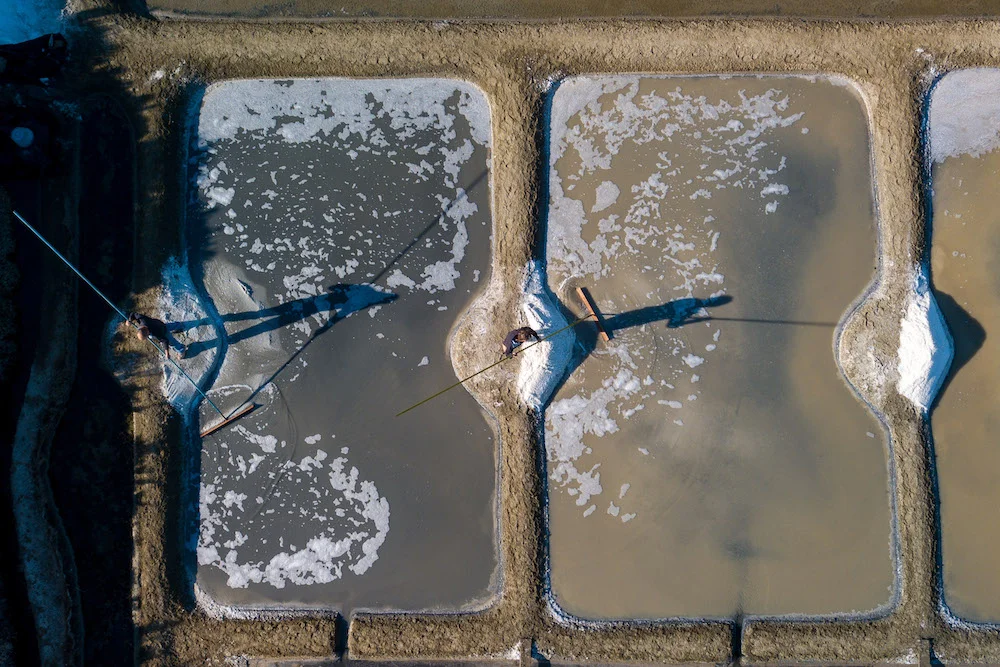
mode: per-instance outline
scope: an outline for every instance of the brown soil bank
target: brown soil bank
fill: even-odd
[[[880,283],[845,326],[839,354],[849,379],[886,419],[892,444],[890,470],[899,569],[896,602],[885,619],[865,621],[746,618],[740,624],[685,621],[642,624],[563,625],[554,621],[544,603],[537,415],[527,413],[509,384],[486,375],[471,388],[496,411],[501,442],[500,509],[502,583],[498,603],[482,613],[458,615],[353,615],[348,644],[354,657],[409,658],[482,657],[518,651],[527,664],[533,652],[559,661],[725,662],[742,655],[747,662],[871,662],[932,655],[959,661],[1000,659],[1000,635],[990,628],[953,628],[940,616],[934,517],[924,426],[917,411],[896,393],[894,379],[900,320],[910,282],[910,267],[920,259],[924,242],[919,153],[920,109],[927,82],[943,68],[1000,64],[1000,23],[987,21],[889,23],[774,21],[612,21],[565,24],[344,22],[319,25],[300,24],[155,22],[94,8],[89,12],[96,86],[118,91],[138,129],[139,219],[135,289],[139,306],[151,306],[163,260],[180,251],[181,109],[196,85],[228,78],[317,76],[446,76],[469,80],[484,89],[492,108],[494,227],[493,286],[503,289],[491,301],[478,301],[452,340],[462,374],[495,360],[492,347],[478,343],[502,337],[513,321],[524,264],[536,253],[539,131],[548,81],[581,72],[717,73],[722,72],[838,73],[858,83],[870,111],[881,252]],[[160,398],[158,376],[133,375],[136,475],[134,620],[139,630],[139,656],[146,664],[222,664],[228,657],[330,656],[342,640],[342,626],[334,619],[314,616],[243,621],[217,621],[194,609],[182,570],[176,504],[181,482],[177,423]]]
[[[821,2],[794,0],[590,0],[571,2],[564,0],[435,0],[428,2],[401,2],[397,0],[349,0],[342,2],[327,0],[290,0],[269,2],[256,0],[148,0],[147,6],[154,14],[211,17],[238,17],[253,18],[276,17],[344,18],[359,17],[440,19],[481,18],[538,19],[600,17],[688,17],[733,16],[877,18],[978,17],[996,14],[996,4],[987,0],[966,0],[962,2],[942,3],[938,0],[883,0],[865,3],[854,0],[828,0]]]

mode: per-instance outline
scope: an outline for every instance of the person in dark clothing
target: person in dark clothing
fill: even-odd
[[[501,345],[501,358],[509,358],[513,356],[517,347],[530,340],[540,341],[541,339],[538,333],[530,327],[523,327],[513,330],[508,333]]]
[[[174,347],[179,351],[182,359],[186,351],[186,346],[175,339],[164,322],[156,318],[142,315],[135,313],[131,313],[127,321],[135,328],[137,337],[141,340],[152,339],[160,342],[168,360],[170,359],[170,348]]]

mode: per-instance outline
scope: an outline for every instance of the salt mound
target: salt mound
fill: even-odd
[[[906,311],[901,321],[898,370],[899,374],[898,391],[921,409],[927,410],[940,388],[948,372],[953,356],[953,341],[938,306],[929,289],[925,266],[915,275],[913,291],[910,296]]]
[[[517,389],[522,401],[539,412],[554,391],[570,363],[575,338],[572,332],[566,332],[523,351],[517,381]],[[544,337],[565,327],[569,324],[545,286],[544,272],[539,261],[531,261],[526,268],[521,312],[528,325]]]

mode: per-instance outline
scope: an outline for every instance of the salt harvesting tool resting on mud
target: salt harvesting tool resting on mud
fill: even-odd
[[[520,327],[509,332],[501,346],[502,352],[499,360],[428,397],[398,413],[396,417],[400,416],[460,385],[484,372],[513,357],[517,350],[522,352],[546,340],[562,333],[589,319],[594,321],[603,340],[607,342],[610,338],[602,318],[593,301],[589,292],[586,288],[577,288],[577,292],[587,309],[588,313],[564,327],[546,336],[541,336],[533,329],[529,327]],[[521,347],[525,343],[533,337],[535,341]]]
[[[124,322],[135,328],[138,337],[154,346],[160,354],[164,356],[190,383],[199,395],[222,417],[221,421],[209,427],[200,433],[200,437],[204,437],[220,429],[256,409],[258,405],[252,402],[243,404],[227,416],[207,395],[181,366],[169,356],[170,337],[166,325],[159,320],[142,316],[134,313],[130,316],[117,306],[105,295],[19,213],[14,209],[13,215],[99,296],[121,317]],[[164,347],[156,342],[156,337],[163,341]],[[161,332],[155,323],[163,324]]]

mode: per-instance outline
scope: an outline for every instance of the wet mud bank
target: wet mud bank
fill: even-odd
[[[928,444],[921,412],[895,389],[900,323],[912,289],[912,272],[924,251],[919,133],[921,102],[935,71],[965,66],[997,66],[1000,42],[994,21],[885,23],[720,21],[702,22],[585,22],[573,25],[497,23],[446,25],[383,22],[316,25],[152,22],[111,14],[92,21],[114,42],[107,59],[146,104],[134,113],[147,127],[140,141],[141,254],[159,268],[182,248],[173,178],[186,167],[177,133],[176,101],[198,81],[264,77],[448,77],[470,81],[483,90],[491,106],[495,241],[491,281],[500,289],[477,301],[453,333],[456,368],[470,374],[496,358],[476,342],[501,338],[516,322],[526,266],[538,253],[540,126],[547,85],[574,73],[837,73],[857,83],[867,101],[871,133],[882,278],[844,324],[837,349],[844,373],[863,398],[885,416],[891,444],[890,487],[897,521],[899,595],[884,617],[862,621],[835,617],[824,621],[740,616],[733,621],[588,624],[555,619],[547,608],[543,564],[539,419],[516,390],[517,362],[491,379],[471,384],[479,401],[492,407],[503,444],[499,478],[501,587],[496,604],[481,612],[458,614],[352,614],[347,645],[355,657],[481,658],[515,653],[528,664],[535,654],[554,661],[726,662],[742,653],[743,661],[844,663],[919,659],[921,652],[956,661],[988,661],[1000,658],[1000,638],[988,627],[957,626],[939,612],[933,496],[928,474]],[[337,622],[319,615],[261,621],[212,619],[187,607],[170,582],[183,561],[179,540],[166,540],[178,457],[169,455],[166,434],[177,437],[161,397],[158,376],[135,379],[144,407],[134,416],[143,502],[136,515],[136,615],[143,657],[151,663],[222,661],[231,656],[329,656],[335,649]],[[152,288],[137,295],[139,304],[153,308],[159,297]]]

